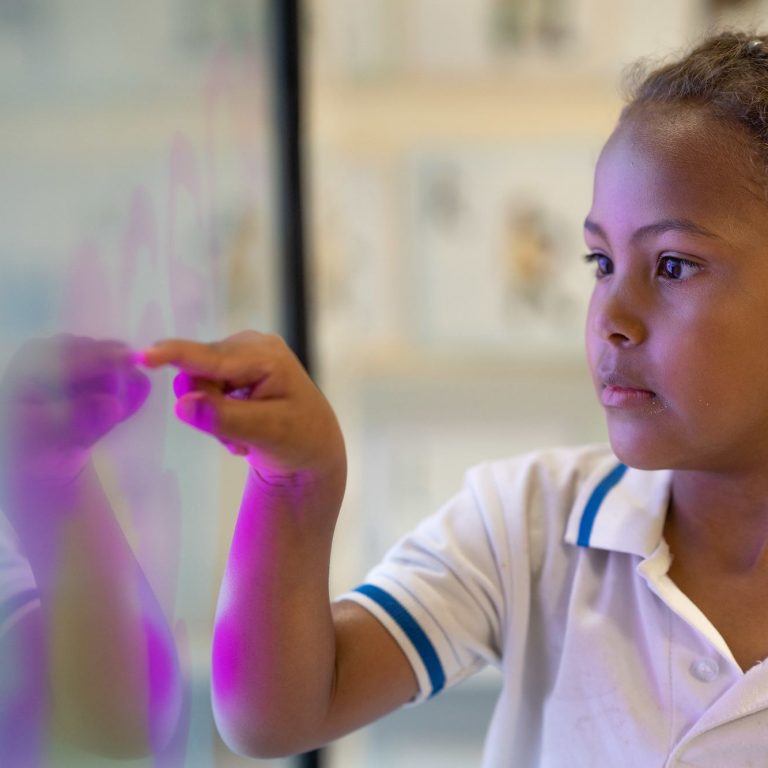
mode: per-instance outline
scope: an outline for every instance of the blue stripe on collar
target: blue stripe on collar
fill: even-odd
[[[588,500],[581,517],[577,541],[577,546],[588,547],[589,545],[594,523],[601,504],[608,493],[623,477],[627,469],[626,464],[620,463],[607,475],[603,478],[593,491]]]

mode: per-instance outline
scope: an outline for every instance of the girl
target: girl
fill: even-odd
[[[587,353],[598,398],[606,411],[611,447],[549,450],[473,469],[461,493],[398,545],[358,589],[331,603],[327,588],[331,539],[345,484],[345,448],[332,410],[280,340],[252,332],[211,344],[165,340],[143,353],[147,366],[174,365],[182,370],[178,415],[246,457],[251,467],[218,606],[213,653],[213,697],[218,726],[236,750],[265,756],[302,751],[331,740],[404,704],[428,697],[490,663],[502,668],[504,686],[486,742],[485,766],[741,766],[766,764],[768,750],[768,618],[768,360],[755,345],[768,330],[768,45],[765,37],[724,33],[707,40],[684,58],[641,78],[600,156],[585,234],[596,279],[587,321]]]

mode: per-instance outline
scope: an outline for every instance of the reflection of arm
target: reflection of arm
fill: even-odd
[[[63,335],[22,345],[0,380],[0,488],[3,508],[16,533],[37,585],[40,608],[8,629],[0,663],[18,664],[17,674],[0,702],[1,728],[13,730],[16,707],[3,705],[12,700],[33,708],[42,735],[63,735],[87,748],[116,755],[146,753],[161,746],[171,735],[180,705],[179,673],[173,640],[164,617],[113,514],[91,460],[91,450],[98,440],[135,413],[149,393],[148,380],[134,367],[129,350],[121,343]]]
[[[29,565],[18,550],[12,532],[7,530],[5,518],[0,513],[0,765],[42,765],[41,750],[44,744],[40,734],[44,721],[44,707],[46,703],[36,692],[45,690],[45,667],[41,664],[43,636],[39,597]]]
[[[43,665],[48,671],[47,732],[59,734],[91,749],[117,756],[144,754],[168,741],[175,725],[180,704],[179,673],[173,640],[164,617],[116,521],[94,469],[91,464],[65,489],[59,488],[27,494],[9,512],[37,582],[41,603],[40,615],[17,623],[7,632],[6,647],[26,669],[18,681],[26,690],[16,690],[40,704],[46,695],[33,669]],[[38,659],[22,650],[30,647],[40,648]]]

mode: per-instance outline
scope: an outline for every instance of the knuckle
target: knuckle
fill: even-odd
[[[271,333],[264,335],[264,344],[271,350],[275,352],[283,351],[287,346],[284,339],[278,334]]]
[[[265,334],[256,330],[252,329],[247,329],[236,334],[233,338],[237,338],[246,341],[258,341],[264,338]]]

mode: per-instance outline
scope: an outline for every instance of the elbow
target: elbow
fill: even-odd
[[[259,718],[252,715],[244,717],[224,712],[221,706],[216,704],[214,699],[213,710],[216,727],[223,741],[232,752],[242,756],[251,758],[270,759],[291,756],[311,749],[313,745],[304,745],[297,739],[295,728],[282,726],[273,726],[267,723],[258,722]]]
[[[212,689],[212,709],[215,723],[222,740],[231,751],[244,757],[266,759],[280,758],[303,753],[321,746],[328,741],[322,727],[302,717],[301,709],[284,700],[282,706],[274,700],[259,702],[257,697],[250,696],[246,690],[229,691],[226,698],[217,693],[216,679],[214,675]]]
[[[281,745],[277,744],[274,739],[269,739],[267,734],[262,734],[251,724],[243,723],[240,718],[229,716],[223,713],[221,708],[217,706],[214,698],[213,709],[214,719],[219,735],[226,746],[234,753],[244,757],[265,759],[283,757],[289,755],[289,751],[280,750]]]
[[[251,654],[243,650],[239,632],[232,622],[219,619],[214,630],[211,665],[211,700],[214,719],[218,732],[228,748],[235,753],[243,756],[257,758],[270,758],[287,756],[298,751],[283,734],[284,729],[275,698],[265,695],[266,689],[262,681],[254,681],[245,661]]]
[[[214,631],[212,652],[211,677],[212,712],[219,734],[229,749],[243,756],[266,759],[298,754],[315,748],[324,742],[324,709],[307,704],[311,700],[306,691],[288,681],[269,663],[261,663],[271,655],[267,650],[251,648],[244,640],[237,624],[219,617]]]

